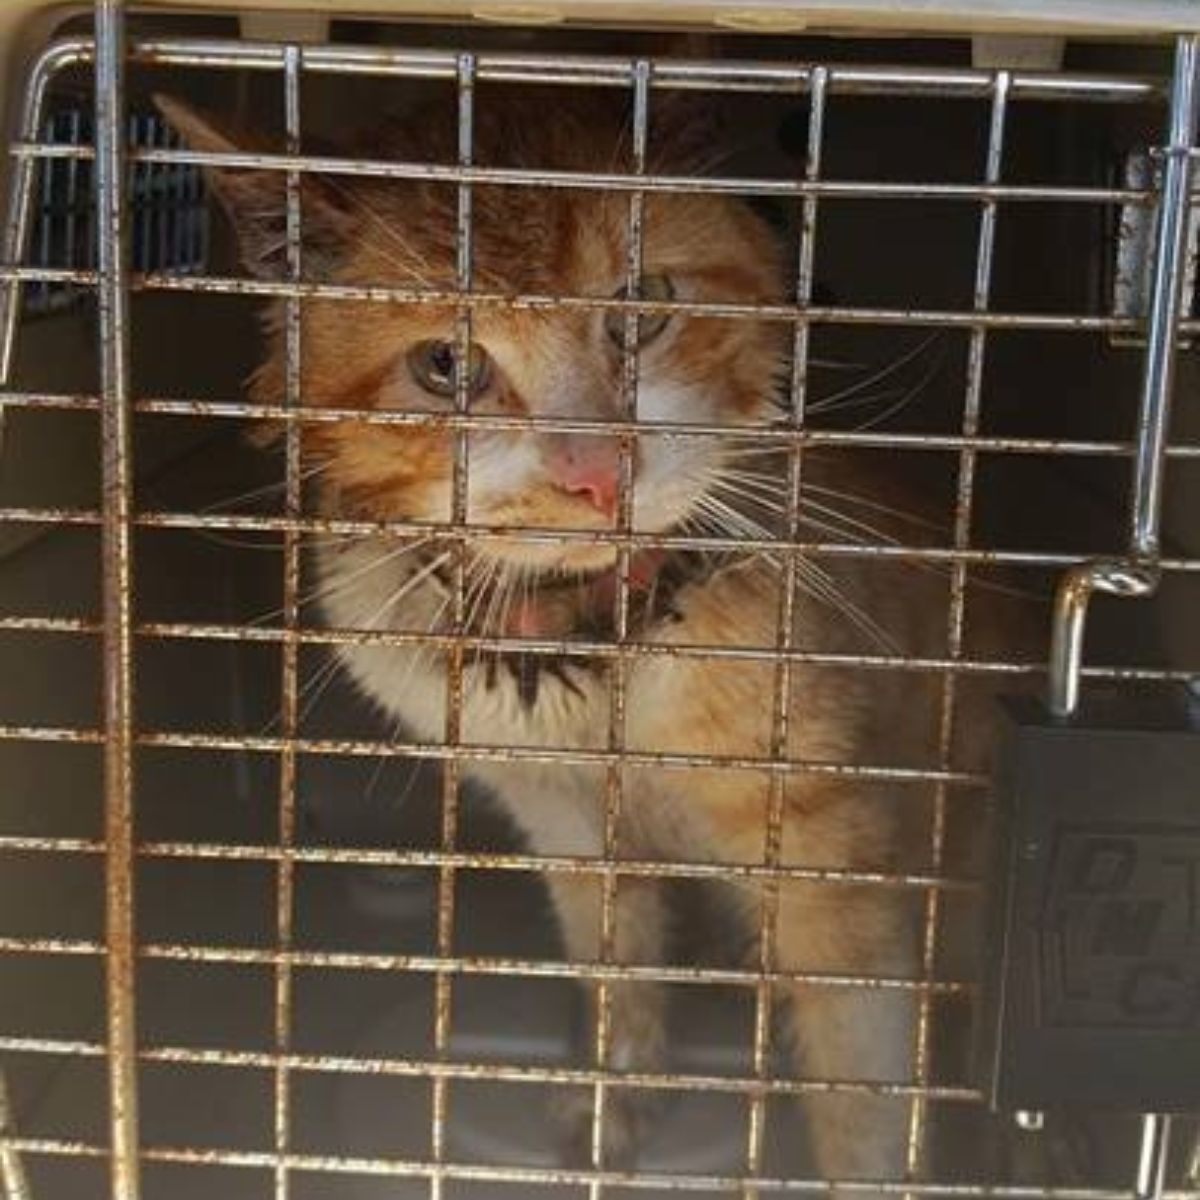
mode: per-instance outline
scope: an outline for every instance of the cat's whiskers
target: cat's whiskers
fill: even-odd
[[[522,584],[528,572],[526,564],[517,564],[510,572],[510,581],[502,608],[500,612],[497,632],[498,636],[506,636],[509,630],[513,604],[518,598],[522,589]]]
[[[297,597],[296,602],[298,608],[304,608],[319,600],[324,600],[339,595],[355,585],[363,576],[399,559],[403,556],[419,549],[434,540],[430,535],[415,540],[402,542],[400,546],[379,554],[367,562],[356,567],[346,574],[339,574],[321,586]],[[252,626],[260,625],[284,615],[285,609],[281,607],[250,619],[247,623]],[[352,539],[352,542],[378,540],[378,535],[371,534]]]
[[[473,559],[464,591],[462,631],[468,634],[477,627],[476,623],[485,603],[490,599],[492,586],[502,566],[499,559],[482,555]],[[481,654],[477,646],[471,665],[478,665]]]
[[[499,559],[495,559],[496,566],[487,590],[487,595],[478,629],[473,631],[481,638],[487,637],[490,631],[493,617],[498,607],[509,576],[509,569],[507,563]],[[475,650],[474,665],[478,666],[484,655],[483,645],[477,645]]]
[[[414,246],[402,239],[393,226],[364,195],[361,189],[351,189],[332,177],[326,177],[324,183],[351,203],[364,216],[386,242],[399,248],[407,258],[402,259],[393,253],[382,252],[380,256],[421,288],[431,288],[433,284],[431,280],[432,271],[429,263]],[[421,270],[413,266],[410,260],[415,260]]]
[[[944,533],[946,527],[915,513],[876,501],[860,494],[830,487],[801,478],[801,503],[804,508],[813,508],[857,526],[873,538],[896,543],[897,539],[885,533],[881,529],[813,498],[819,496],[889,516],[901,522]],[[713,486],[735,494],[744,494],[746,498],[765,506],[777,502],[780,506],[771,510],[783,515],[785,509],[783,503],[790,490],[788,483],[777,476],[765,473],[747,472],[722,467],[712,473]]]
[[[822,601],[836,614],[847,619],[866,636],[884,650],[896,656],[901,656],[903,652],[901,648],[884,627],[860,606],[851,600],[845,588],[839,586],[830,573],[808,557],[798,555],[795,560],[799,585],[815,598]]]
[[[807,593],[833,611],[846,619],[879,646],[893,654],[901,653],[896,642],[881,625],[850,598],[845,589],[839,586],[830,574],[809,558],[799,555],[795,557],[797,582]],[[773,536],[767,528],[708,492],[697,500],[697,508],[712,515],[723,526],[725,531],[736,536],[751,536],[757,539]],[[777,567],[781,565],[781,557],[768,552],[765,557],[768,562]]]
[[[411,680],[427,661],[432,659],[436,652],[431,643],[419,642],[412,648],[403,672],[397,679],[398,687],[406,688]],[[371,799],[387,767],[397,760],[397,755],[381,754],[364,791],[364,798]],[[395,801],[396,806],[403,805],[422,770],[422,762],[409,760],[409,774],[402,790]],[[432,635],[450,601],[450,592],[443,593],[436,607],[430,615],[423,631]],[[402,717],[397,717],[388,731],[385,746],[393,747],[399,744],[403,721]]]
[[[882,544],[898,547],[905,545],[905,540],[889,534],[879,527],[813,498],[812,493],[873,512],[878,512],[902,522],[945,535],[947,526],[910,511],[892,507],[859,494],[803,480],[800,520],[810,527],[835,538],[863,545]],[[711,487],[745,499],[782,517],[786,515],[785,496],[787,484],[775,476],[731,471],[721,468],[713,472]],[[972,586],[994,593],[1027,600],[1044,601],[1046,596],[1031,589],[972,576],[968,579]],[[950,575],[951,567],[937,562],[903,560],[903,565],[909,569],[945,578]],[[747,485],[754,490],[741,494],[734,484]]]
[[[383,603],[376,606],[369,605],[354,618],[350,629],[368,632],[377,629],[386,616],[418,586],[434,572],[450,560],[451,552],[446,551],[406,578],[401,586],[385,597]],[[304,723],[336,675],[337,669],[341,662],[341,652],[336,646],[334,652],[303,686],[298,698],[305,701],[297,719],[299,725]]]
[[[908,407],[925,389],[941,368],[941,356],[937,356],[923,376],[905,393],[894,403],[865,421],[852,427],[852,432],[862,432],[877,427]]]
[[[239,504],[273,495],[284,491],[288,485],[287,479],[280,479],[273,482],[235,495],[223,497],[197,510],[198,514],[207,514],[221,512]],[[305,483],[336,466],[333,460],[324,460],[303,469],[297,474],[301,483]]]
[[[948,527],[943,523],[935,521],[916,513],[874,500],[860,494],[830,487],[826,485],[805,481],[801,488],[806,492],[811,492],[864,509],[889,515],[905,522],[937,532],[945,533]]]
[[[836,411],[848,401],[855,399],[874,386],[891,378],[919,357],[943,335],[935,331],[914,346],[868,376],[829,395],[820,398],[807,405],[807,413],[818,413]]]

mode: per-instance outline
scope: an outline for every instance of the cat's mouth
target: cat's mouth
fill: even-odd
[[[586,571],[548,567],[532,575],[485,567],[490,582],[474,590],[468,585],[466,632],[478,637],[494,637],[611,639],[616,631],[620,584],[617,565],[611,563]],[[628,559],[626,629],[632,633],[659,619],[678,617],[673,601],[681,585],[697,576],[706,555],[654,548],[634,551]],[[452,585],[449,568],[441,567],[433,573],[447,591]]]
[[[565,577],[560,572],[545,572],[506,614],[502,634],[526,637],[558,637],[582,633],[609,633],[615,626],[619,587],[618,567],[614,564],[583,574]],[[631,617],[638,617],[653,607],[662,574],[671,556],[669,551],[661,549],[644,549],[631,554],[628,565],[628,600]]]

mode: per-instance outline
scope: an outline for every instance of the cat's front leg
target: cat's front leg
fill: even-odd
[[[600,859],[604,854],[603,781],[549,772],[498,773],[488,780],[536,854]],[[665,987],[652,981],[614,979],[607,982],[607,1035],[602,1067],[615,1073],[659,1070],[665,1050]],[[664,897],[659,881],[621,876],[616,881],[608,961],[622,966],[663,964],[666,928]],[[548,870],[543,874],[554,908],[568,962],[585,967],[603,960],[603,874]],[[654,1093],[618,1084],[605,1088],[602,1147],[605,1166],[628,1164],[635,1155]],[[555,1114],[563,1123],[571,1166],[590,1164],[595,1088],[568,1088],[555,1097]],[[595,1066],[599,987],[595,977],[582,979],[588,1021],[580,1052],[584,1066]]]
[[[916,939],[904,889],[790,882],[780,888],[776,953],[779,970],[813,974],[814,981],[792,980],[780,985],[797,1078],[850,1085],[848,1090],[815,1091],[803,1101],[808,1138],[822,1178],[895,1183],[904,1180],[912,1100],[906,1097],[871,1093],[871,1085],[912,1082],[917,1008],[915,991],[904,987],[836,984],[814,980],[822,974],[910,978],[914,975]]]
[[[653,981],[615,979],[607,983],[607,1035],[602,1067],[615,1074],[661,1070],[665,1045],[665,988]],[[657,881],[624,877],[616,883],[610,961],[619,965],[661,965],[665,938],[664,896]],[[602,885],[599,878],[551,875],[549,881],[569,961],[587,965],[601,960]],[[610,1168],[631,1165],[652,1111],[654,1094],[618,1084],[606,1087],[602,1127],[602,1164]],[[593,1143],[595,1091],[590,1088],[572,1092],[562,1110],[568,1141],[568,1154],[573,1164],[590,1162]],[[596,1062],[600,986],[596,981],[584,980],[589,1018],[585,1041],[589,1065]]]

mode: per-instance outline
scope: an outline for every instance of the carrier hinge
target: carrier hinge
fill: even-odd
[[[1113,315],[1144,323],[1148,310],[1153,264],[1155,227],[1161,195],[1164,156],[1158,152],[1143,149],[1127,154],[1121,169],[1120,187],[1150,193],[1155,198],[1150,202],[1126,202],[1121,206],[1117,225],[1109,301]],[[1200,235],[1200,208],[1195,204],[1200,192],[1200,172],[1194,172],[1191,186],[1191,203],[1188,213],[1182,291],[1182,315],[1186,320],[1195,312],[1196,290],[1197,243]],[[1124,346],[1145,345],[1144,330],[1140,327],[1134,331],[1114,331],[1112,343]],[[1190,346],[1190,339],[1180,339],[1179,346]]]

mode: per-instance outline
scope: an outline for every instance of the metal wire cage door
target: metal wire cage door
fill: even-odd
[[[965,706],[1000,690],[1047,687],[1060,712],[1074,708],[1080,679],[1167,688],[1200,675],[1200,659],[1131,635],[1153,604],[1122,606],[1101,658],[1082,666],[1083,623],[1093,591],[1159,596],[1169,612],[1196,611],[1197,544],[1161,531],[1172,481],[1194,497],[1200,445],[1168,420],[1185,347],[1200,329],[1191,307],[1197,43],[1178,40],[1173,77],[605,55],[128,36],[120,0],[98,0],[94,34],[53,43],[32,70],[11,161],[0,297],[0,400],[7,442],[0,457],[0,752],[0,1051],[0,1179],[6,1200],[53,1196],[539,1196],[799,1193],[1115,1197],[1191,1194],[1166,1175],[1168,1118],[1105,1118],[1076,1139],[1023,1132],[990,1115],[961,1066],[972,956],[946,949],[956,912],[979,892],[968,832],[983,822],[989,776],[961,745]],[[457,366],[438,411],[307,403],[305,308],[316,303],[394,312],[434,305],[453,312],[456,362],[466,364],[482,317],[599,313],[614,334],[619,400],[604,432],[620,441],[611,530],[484,526],[468,520],[472,435],[596,434],[593,418],[472,411],[468,373]],[[728,439],[721,420],[651,422],[638,410],[643,328],[676,317],[771,325],[790,345],[779,416],[736,435],[784,458],[777,528],[643,530],[633,518],[640,439]],[[307,268],[305,187],[310,179],[444,188],[453,209],[453,286],[324,280]],[[622,287],[612,296],[498,287],[475,269],[479,196],[493,189],[603,193],[623,214]],[[767,303],[652,293],[644,264],[648,205],[659,196],[736,196],[768,209],[788,240],[789,296]],[[500,539],[617,547],[611,637],[502,633],[472,625],[468,551]],[[636,619],[640,555],[695,551],[761,555],[778,569],[777,628],[756,644],[685,644],[645,636]],[[323,539],[433,539],[446,550],[447,630],[331,627],[313,615],[305,552]],[[341,425],[363,433],[437,433],[454,448],[445,520],[385,519],[312,506],[304,434]],[[776,990],[781,984],[908,997],[912,1070],[903,1080],[801,1075],[780,1058]],[[551,665],[601,663],[608,686],[604,726],[593,745],[485,742],[464,725],[464,676],[483,655]],[[639,665],[663,659],[756,665],[764,671],[762,752],[646,744],[627,719]],[[881,889],[904,896],[921,927],[913,971],[840,973],[778,961],[779,898],[794,887]],[[751,861],[635,853],[621,843],[636,772],[761,780],[760,853]],[[562,93],[621,94],[629,110],[627,165],[588,172],[481,162],[475,132],[504,88],[539,88],[548,122]],[[898,759],[797,751],[797,677],[903,679],[935,696],[928,747]],[[602,801],[600,853],[536,852],[491,829],[468,778],[478,764],[591,770]],[[454,154],[434,162],[315,149],[309,87],[363,82],[432,94],[452,117]],[[933,647],[893,643],[860,613],[856,649],[797,640],[795,615],[816,564],[867,563],[888,590],[937,585],[941,635]],[[649,880],[749,894],[757,931],[748,956],[711,957],[705,916],[678,959],[626,962],[617,951],[619,897]],[[919,813],[919,846],[889,867],[834,866],[787,843],[786,790],[799,777]],[[663,173],[650,150],[658,111],[695,96],[783,113],[784,169]],[[423,647],[443,655],[448,675],[442,736],[424,739],[339,700],[335,652],[370,646]],[[167,137],[129,138],[150,93],[233,80],[272,99],[280,146],[184,147]],[[796,1098],[882,1100],[904,1115],[905,1153],[890,1179],[823,1179],[797,1131]],[[278,279],[210,267],[197,167],[282,180]],[[875,526],[891,500],[867,493],[839,512],[806,475],[808,456],[910,460],[934,476],[940,518],[893,537]],[[660,984],[679,997],[692,1033],[654,1070],[613,1061],[613,990]],[[599,895],[596,957],[578,961],[538,933],[545,881],[590,880]],[[49,164],[90,170],[95,257],[38,230]],[[1033,646],[989,645],[971,635],[977,595],[1051,596]],[[605,1137],[613,1106],[629,1092],[660,1099],[671,1134],[631,1160],[614,1160]],[[282,402],[253,403],[230,389],[253,362],[254,312],[278,304]],[[80,302],[50,305],[79,326],[77,374],[49,376],[38,320],[21,302],[51,292]],[[373,837],[338,825],[331,794],[403,793],[401,827]],[[1100,180],[1089,157],[1114,130],[1150,150],[1150,176]],[[1114,294],[1088,276],[1135,217],[1152,231]],[[591,1124],[575,1160],[561,1156],[542,1111],[584,1096]],[[863,131],[909,104],[920,119],[897,173]],[[50,141],[58,96],[94,96],[94,141]],[[227,435],[268,423],[278,432],[274,457]],[[1092,497],[1070,521],[1056,506],[1072,478]],[[577,980],[594,985],[582,1038],[572,1027]],[[71,462],[41,469],[27,446]],[[192,386],[219,359],[222,382]],[[1042,134],[1064,129],[1075,158]]]

